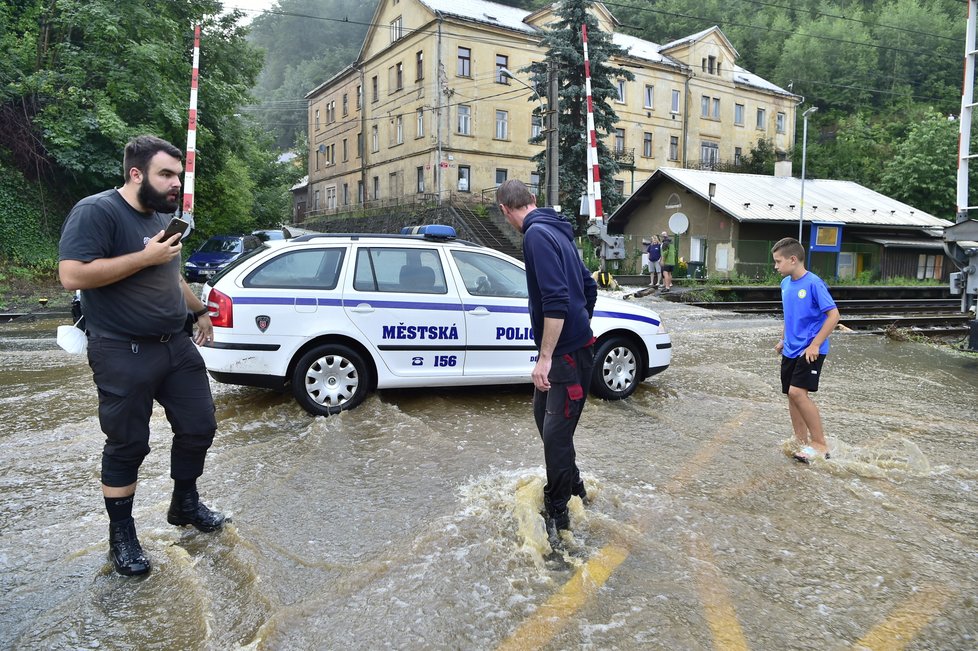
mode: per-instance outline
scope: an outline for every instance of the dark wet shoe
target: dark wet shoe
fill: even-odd
[[[549,543],[554,550],[563,549],[564,545],[563,541],[560,535],[560,530],[570,530],[569,519],[569,514],[566,508],[561,513],[553,514],[548,512],[544,516],[545,524]]]
[[[145,556],[137,537],[133,517],[116,523],[110,523],[110,546],[108,555],[118,573],[127,576],[134,576],[146,574],[150,571],[151,565],[149,559]]]
[[[211,510],[200,501],[199,495],[195,490],[181,495],[173,494],[167,516],[167,521],[171,524],[177,526],[191,525],[203,532],[211,532],[221,527],[225,521],[225,517],[222,513]]]

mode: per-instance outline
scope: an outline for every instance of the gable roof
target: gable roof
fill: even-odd
[[[660,51],[664,52],[697,42],[703,39],[712,33],[716,33],[723,45],[733,53],[734,58],[739,58],[739,53],[718,26],[715,25],[704,30],[670,42],[661,46]]]
[[[709,201],[708,190],[710,182],[717,184],[712,206],[742,223],[799,223],[801,180],[797,178],[673,168],[659,168],[631,197],[610,216],[609,222],[627,223],[632,212],[639,206],[647,202],[655,187],[666,180],[674,181],[705,202]],[[818,179],[805,179],[805,221],[842,223],[851,226],[884,226],[890,228],[940,230],[951,223],[850,181]]]

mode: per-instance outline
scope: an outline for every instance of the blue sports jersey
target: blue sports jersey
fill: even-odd
[[[791,358],[799,357],[812,342],[826,320],[826,312],[836,307],[825,283],[820,277],[811,272],[806,272],[799,280],[792,280],[791,276],[784,277],[781,282],[781,289],[785,328],[785,337],[782,355]],[[827,337],[818,350],[820,354],[827,354],[829,350],[829,341]]]

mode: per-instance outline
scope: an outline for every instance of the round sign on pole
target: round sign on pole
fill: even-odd
[[[670,230],[675,234],[682,234],[689,228],[689,221],[686,215],[680,212],[675,212],[669,219],[668,225]]]

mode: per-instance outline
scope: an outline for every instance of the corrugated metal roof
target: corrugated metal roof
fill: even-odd
[[[514,30],[531,33],[539,30],[523,21],[531,12],[521,9],[483,0],[420,0],[422,4],[434,11],[475,21],[494,25]]]
[[[635,37],[615,32],[612,36],[613,43],[623,48],[628,52],[629,56],[653,62],[658,62],[680,67],[682,64],[671,58],[660,53],[661,48],[658,44]]]
[[[938,237],[931,239],[901,239],[880,237],[862,236],[860,239],[879,244],[885,248],[937,249],[943,250],[943,240]]]
[[[735,64],[733,70],[733,78],[735,82],[746,85],[778,93],[797,97],[792,93]]]
[[[715,183],[717,188],[711,204],[742,222],[799,222],[801,180],[796,178],[672,168],[661,168],[646,183],[651,182],[660,174],[672,179],[707,201],[709,183]],[[839,222],[849,225],[884,226],[943,229],[949,222],[850,181],[815,179],[807,179],[805,183],[805,221]]]

